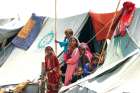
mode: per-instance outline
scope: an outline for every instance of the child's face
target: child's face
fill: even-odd
[[[48,55],[50,55],[52,52],[52,50],[50,49],[48,49],[44,52]]]
[[[76,39],[72,38],[70,41],[70,45],[73,46],[77,45],[77,43]]]
[[[65,36],[68,38],[70,38],[72,35],[68,33],[65,33]]]
[[[80,47],[79,48],[80,55],[84,55],[85,53],[85,49]]]
[[[82,67],[78,67],[77,72],[78,77],[79,76],[83,74],[83,70]]]
[[[67,35],[69,34],[65,32],[65,36],[68,38],[69,35]]]

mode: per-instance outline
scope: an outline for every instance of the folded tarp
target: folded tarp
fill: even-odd
[[[40,31],[41,30],[44,18],[45,17],[37,16],[34,14],[32,14],[31,18],[29,20],[26,24],[21,30],[18,34],[12,41],[12,42],[15,46],[26,50],[30,47]]]
[[[0,48],[0,68],[2,66],[10,55],[12,51],[14,48],[13,44],[9,43],[8,45],[2,48]]]
[[[91,11],[90,10],[89,14],[92,20],[92,24],[95,30],[96,35],[96,39],[99,40],[103,40],[109,38],[110,40],[118,23],[122,13],[123,12],[119,11],[116,13],[116,17],[113,24],[110,33],[109,30],[110,26],[112,22],[112,20],[114,16],[115,13],[94,13]],[[108,31],[109,33],[107,37],[107,35]]]
[[[39,93],[39,85],[36,83],[29,83],[31,84],[27,84],[27,86],[23,89],[22,93]],[[18,84],[13,84],[9,85],[1,86],[1,88],[2,88],[6,91],[3,93],[11,93],[10,90],[13,90],[16,86]],[[0,93],[1,93],[1,92],[0,91]],[[12,93],[13,93],[13,92],[12,91]]]

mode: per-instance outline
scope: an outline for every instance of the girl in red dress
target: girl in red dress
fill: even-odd
[[[59,63],[57,58],[52,48],[53,47],[47,46],[45,49],[45,55],[46,53],[45,58],[45,67],[47,82],[47,93],[58,93],[60,81],[60,72]]]

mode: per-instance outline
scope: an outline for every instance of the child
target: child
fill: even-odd
[[[65,32],[65,37],[63,41],[62,42],[55,40],[56,43],[59,43],[60,47],[64,47],[64,51],[63,49],[64,55],[63,53],[64,64],[61,68],[61,69],[62,75],[61,73],[62,77],[62,82],[64,82],[66,69],[67,68],[67,64],[65,63],[69,57],[65,55],[68,55],[66,53],[68,48],[69,42],[70,37],[73,36],[73,30],[69,28],[70,29],[66,29]]]
[[[93,60],[93,57],[87,44],[85,43],[81,43],[78,48],[79,48],[79,54],[80,54],[78,66],[82,67],[83,68],[83,72],[85,76],[90,74],[91,73],[93,69],[91,65]]]
[[[71,37],[69,41],[69,45],[68,49],[66,53],[66,57],[68,58],[66,61],[67,66],[66,71],[64,85],[66,86],[70,84],[72,79],[73,73],[74,75],[78,62],[79,56],[78,43],[79,45],[78,41],[79,40],[74,37]]]
[[[73,83],[80,79],[84,77],[83,68],[79,66],[76,71],[76,72],[75,76],[74,74],[72,80],[71,79],[71,83]]]
[[[45,69],[46,73],[47,85],[47,93],[58,93],[59,85],[60,81],[59,83],[60,80],[59,63],[57,58],[56,55],[55,55],[53,50],[52,47],[48,46],[45,48],[45,55],[46,53],[45,58]]]
[[[60,47],[64,47],[64,50],[62,51],[66,52],[68,47],[69,39],[72,35],[73,37],[73,30],[71,29],[66,29],[64,33],[65,33],[65,37],[63,41],[62,42],[60,41],[55,40],[56,43],[59,43]]]

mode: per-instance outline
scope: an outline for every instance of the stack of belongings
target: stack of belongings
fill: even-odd
[[[15,87],[13,91],[13,93],[22,93],[22,92],[30,82],[31,81],[25,81],[27,82],[23,82],[15,86]]]
[[[0,93],[5,93],[5,90],[2,88],[0,88]]]

